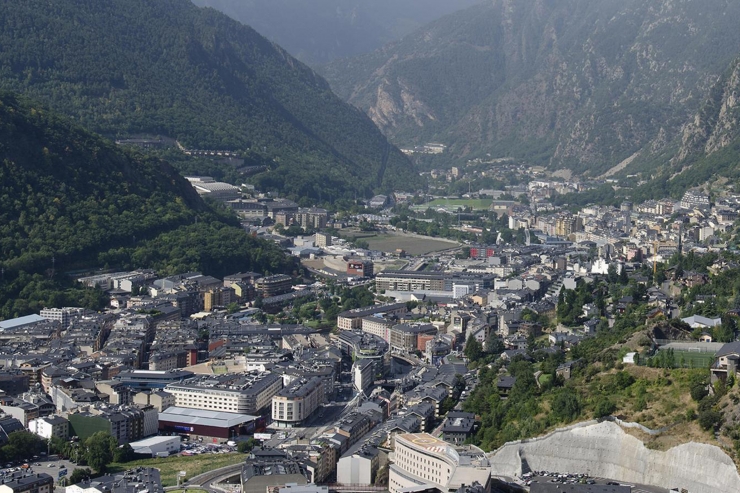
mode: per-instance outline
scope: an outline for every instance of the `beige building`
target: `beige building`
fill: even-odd
[[[324,248],[332,245],[332,238],[330,234],[326,233],[315,233],[315,245],[318,247]]]
[[[392,304],[373,306],[355,309],[342,312],[338,315],[337,323],[340,330],[349,330],[361,328],[365,317],[369,317],[377,314],[394,315],[406,313],[407,309],[405,302]]]
[[[282,390],[272,398],[272,418],[276,426],[289,427],[298,426],[310,416],[324,401],[324,383],[322,379],[318,377],[313,377],[308,380],[304,379],[298,380]]]
[[[476,481],[485,486],[486,491],[490,491],[490,465],[483,450],[473,446],[454,446],[427,433],[399,434],[394,437],[395,449],[389,471],[389,493],[398,493],[404,488],[424,486],[435,487],[442,491],[455,491],[465,484],[471,484]]]
[[[270,405],[272,399],[283,387],[283,380],[278,374],[271,373],[261,376],[238,388],[224,385],[216,386],[208,386],[193,384],[169,384],[165,390],[175,396],[175,406],[181,407],[255,415],[259,414],[259,411]]]
[[[140,392],[134,395],[133,402],[137,406],[141,407],[149,405],[153,406],[160,413],[171,406],[175,406],[176,399],[174,394],[163,391],[157,391],[153,392]]]
[[[372,334],[381,338],[390,344],[390,335],[392,327],[398,323],[387,319],[378,317],[367,317],[362,319],[362,331],[368,333]]]

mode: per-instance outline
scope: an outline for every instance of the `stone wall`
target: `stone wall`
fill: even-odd
[[[591,421],[558,430],[540,438],[508,443],[490,454],[493,475],[513,476],[522,474],[523,463],[531,469],[567,473],[582,473],[629,483],[638,483],[669,488],[674,487],[685,488],[691,493],[740,492],[740,476],[732,459],[718,447],[691,442],[674,447],[665,452],[648,449],[640,440],[628,434],[617,424],[606,421],[599,423]]]

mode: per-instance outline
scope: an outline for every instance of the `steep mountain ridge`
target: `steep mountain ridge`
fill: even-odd
[[[370,2],[366,0],[194,0],[195,5],[212,7],[243,23],[251,26],[259,32],[282,46],[298,59],[310,64],[321,64],[340,57],[353,56],[372,51],[411,32],[415,29],[441,16],[477,3],[481,0],[374,0]]]
[[[362,57],[340,60],[320,68],[338,94],[364,110],[396,144],[407,145],[433,140],[447,144],[456,159],[485,155],[522,157],[557,168],[565,167],[590,176],[598,176],[638,152],[638,156],[627,169],[634,169],[672,146],[686,121],[698,110],[718,77],[740,50],[740,4],[721,0],[676,2],[669,0],[569,0],[561,2],[542,0],[492,0],[438,20],[395,43]]]
[[[676,156],[677,161],[682,161],[692,154],[699,153],[710,155],[725,147],[740,135],[740,57],[732,62],[728,69],[713,87],[703,107],[683,129],[681,140],[681,146]]]
[[[251,29],[212,9],[200,9],[187,0],[125,0],[68,2],[61,0],[0,0],[0,87],[21,92],[73,118],[90,129],[110,137],[147,133],[175,138],[190,148],[253,150],[274,161],[273,169],[257,178],[260,186],[292,195],[334,200],[343,196],[366,195],[395,186],[412,188],[418,177],[406,157],[392,145],[365,115],[336,97],[321,76]]]

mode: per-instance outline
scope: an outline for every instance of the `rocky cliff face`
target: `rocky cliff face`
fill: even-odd
[[[711,445],[695,443],[682,444],[665,451],[650,450],[638,439],[625,433],[617,424],[609,422],[596,423],[591,422],[556,431],[543,438],[509,443],[491,454],[492,474],[508,476],[521,475],[523,462],[532,470],[543,470],[567,473],[580,473],[609,478],[624,482],[670,487],[685,488],[693,493],[708,493],[736,491],[740,482],[740,476],[732,459],[719,448]]]
[[[680,149],[676,156],[676,161],[681,162],[691,155],[696,154],[710,155],[726,147],[740,135],[740,58],[733,62],[725,73],[713,87],[704,106],[683,129]]]
[[[543,0],[491,0],[432,23],[400,41],[364,57],[335,62],[320,69],[338,93],[365,111],[397,144],[409,144],[432,140],[445,142],[459,158],[485,152],[498,155],[528,156],[532,149],[540,149],[541,160],[556,168],[565,167],[595,177],[636,153],[644,155],[660,153],[680,139],[683,126],[697,113],[716,81],[740,50],[740,3],[719,0],[700,1],[650,0],[573,0],[558,2]],[[710,148],[726,142],[727,130],[705,141]],[[725,114],[731,119],[735,99],[727,97]]]

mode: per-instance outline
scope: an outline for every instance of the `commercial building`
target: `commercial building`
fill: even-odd
[[[374,269],[373,262],[369,260],[361,260],[353,259],[348,261],[346,272],[348,276],[361,277],[372,277],[374,273]]]
[[[123,371],[114,377],[128,387],[137,390],[151,390],[164,389],[167,385],[182,381],[193,377],[194,373],[187,370],[131,370],[127,371]]]
[[[393,271],[383,271],[376,276],[376,292],[380,293],[384,291],[444,291],[445,281],[445,274],[440,273]]]
[[[169,455],[180,451],[181,438],[178,434],[174,436],[157,436],[134,442],[131,442],[130,445],[136,454],[149,455],[153,457],[164,454]]]
[[[394,315],[402,314],[407,312],[407,307],[405,303],[394,303],[392,304],[380,305],[361,308],[346,311],[339,313],[337,323],[339,329],[344,330],[361,329],[363,318],[379,314]]]
[[[241,435],[252,433],[258,425],[259,417],[249,415],[227,412],[222,412],[176,407],[171,407],[159,414],[159,429],[162,434],[173,434],[185,435],[193,439],[202,438],[216,443],[225,441]]]
[[[292,281],[291,277],[283,274],[277,274],[270,276],[264,277],[256,280],[255,283],[256,290],[265,298],[290,292],[292,288]]]
[[[390,331],[390,345],[392,349],[407,352],[412,352],[416,350],[418,346],[418,336],[424,334],[429,335],[433,335],[437,333],[437,328],[431,324],[397,324],[392,327]]]
[[[399,271],[384,271],[376,275],[376,291],[380,293],[384,291],[399,291],[406,292],[419,291],[452,292],[456,286],[468,286],[468,291],[473,292],[490,288],[493,284],[494,276],[489,274],[452,273]]]
[[[186,177],[198,194],[205,198],[210,198],[217,201],[226,202],[238,199],[242,196],[239,188],[230,184],[216,181],[209,177]]]
[[[487,259],[496,255],[495,251],[495,247],[491,246],[481,245],[471,245],[470,248],[470,252],[469,256],[473,259],[483,260]]]
[[[283,387],[283,379],[276,373],[260,373],[256,375],[249,375],[237,382],[229,382],[219,383],[213,379],[197,380],[176,384],[168,385],[165,390],[175,396],[175,405],[179,407],[249,414],[259,414],[270,405],[272,399]]]
[[[300,463],[290,458],[282,451],[271,449],[265,450],[255,450],[242,467],[241,478],[241,493],[264,493],[280,486],[290,484],[298,486],[307,484],[306,472]]]
[[[304,422],[324,401],[325,392],[323,379],[313,376],[310,380],[303,379],[297,380],[287,387],[283,389],[276,395],[272,399],[272,418],[275,425],[281,427],[289,427],[298,426]]]
[[[486,486],[486,491],[490,491],[490,464],[484,452],[479,448],[472,446],[457,447],[426,433],[400,434],[395,436],[395,447],[394,460],[389,469],[389,493],[400,493],[404,488],[424,486],[436,487],[443,491],[455,491],[463,485],[476,482]]]

